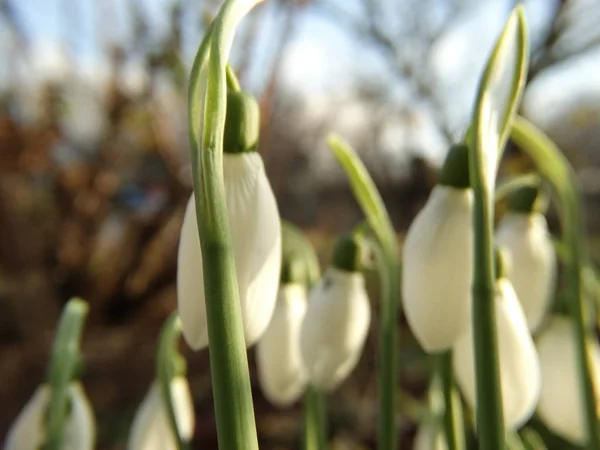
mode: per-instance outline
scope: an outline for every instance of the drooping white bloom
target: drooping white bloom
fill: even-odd
[[[37,450],[44,442],[47,436],[45,428],[45,415],[51,399],[51,389],[46,383],[38,387],[31,399],[16,418],[7,435],[4,450]],[[92,408],[82,387],[79,382],[72,382],[69,387],[68,392],[70,403],[70,412],[68,417],[65,421],[65,427],[63,431],[62,449],[67,450],[92,450],[95,444],[96,432],[95,420]]]
[[[410,328],[426,352],[438,352],[449,348],[468,329],[471,314],[472,244],[473,237],[472,226],[472,192],[471,188],[459,189],[450,186],[438,185],[433,190],[425,206],[416,217],[408,230],[403,250],[402,281],[403,306]]]
[[[541,393],[537,411],[540,418],[552,432],[576,443],[583,444],[587,436],[582,395],[580,391],[580,381],[575,342],[575,331],[572,324],[568,318],[559,316],[552,316],[549,321],[548,326],[542,329],[536,341],[540,362],[542,381]],[[591,369],[591,376],[595,389],[597,409],[600,409],[600,347],[596,339],[591,335],[587,341],[588,357]]]
[[[136,413],[130,433],[127,446],[127,450],[176,450],[177,446],[173,432],[170,426],[166,407],[162,397],[159,382],[155,381]],[[172,379],[170,388],[178,429],[184,439],[190,440],[193,434],[195,421],[194,416],[194,408],[187,379],[180,376]]]
[[[510,256],[511,268],[509,278],[514,287],[525,314],[530,331],[535,332],[539,327],[551,302],[555,288],[556,272],[556,254],[549,235],[546,219],[542,214],[536,212],[528,213],[507,212],[500,222],[496,234],[496,243],[507,250]]]
[[[223,169],[228,216],[231,232],[246,344],[248,347],[254,344],[264,332],[271,318],[276,301],[281,261],[281,237],[280,220],[275,198],[265,173],[261,156],[255,152],[233,154],[223,153]],[[202,257],[197,225],[195,204],[193,194],[188,203],[182,227],[178,258],[177,286],[179,315],[182,321],[184,336],[189,346],[198,351],[208,345]]]
[[[359,272],[348,272],[330,266],[326,271],[321,282],[314,287],[310,294],[308,306],[301,330],[301,353],[311,385],[323,391],[330,391],[336,388],[350,373],[359,361],[366,339],[370,322],[370,305],[365,286],[364,276]]]
[[[270,323],[257,345],[257,359],[258,379],[265,397],[272,403],[281,407],[288,406],[296,401],[301,396],[305,389],[307,381],[306,373],[300,354],[300,332],[307,306],[307,296],[305,287],[298,284],[287,284],[280,287],[277,303]]]
[[[413,450],[447,450],[447,446],[445,438],[440,427],[434,424],[423,421],[418,427],[413,444]]]
[[[533,414],[539,398],[541,381],[538,357],[533,341],[529,333],[526,320],[521,306],[514,290],[508,278],[500,278],[496,283],[495,310],[502,399],[505,425],[509,429],[516,429],[525,422]],[[472,326],[468,331],[458,340],[453,348],[453,363],[457,383],[471,407],[475,408],[476,402],[476,391]]]

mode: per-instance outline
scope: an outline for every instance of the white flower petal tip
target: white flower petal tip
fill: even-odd
[[[443,351],[451,347],[469,326],[471,312],[472,244],[473,237],[472,224],[472,189],[457,189],[447,186],[438,185],[433,190],[425,206],[417,216],[409,228],[404,245],[402,271],[402,295],[403,307],[411,330],[423,348],[430,353]]]
[[[7,435],[4,450],[34,450],[39,448],[44,442],[46,434],[44,427],[44,416],[48,408],[51,397],[51,388],[45,384],[38,387],[33,396],[16,418]],[[65,428],[63,432],[63,450],[92,450],[95,444],[96,434],[96,428],[94,414],[89,401],[80,383],[74,381],[69,387],[69,394],[71,403],[71,411],[65,423]]]
[[[257,367],[259,384],[266,398],[273,404],[279,407],[286,407],[297,401],[306,389],[307,378],[300,352],[300,331],[307,307],[307,295],[306,290],[303,286],[295,284],[287,284],[280,288],[274,313],[267,329],[257,344]]]
[[[232,237],[235,263],[246,343],[247,347],[253,345],[264,332],[269,323],[275,306],[281,263],[281,233],[280,220],[275,197],[265,173],[260,155],[254,152],[237,154],[223,154],[223,167],[227,208]],[[183,334],[189,346],[195,350],[205,348],[208,344],[202,257],[197,227],[195,203],[193,194],[188,203],[182,227],[178,258],[177,288],[179,315],[182,321]]]
[[[367,337],[371,316],[370,305],[365,286],[364,276],[359,272],[345,272],[330,266],[319,284],[310,293],[308,306],[301,330],[301,354],[311,385],[322,391],[332,391],[345,380],[358,363]]]
[[[159,383],[155,381],[140,406],[134,418],[127,445],[127,450],[176,450],[177,446],[169,422],[166,408],[161,393]],[[190,440],[193,435],[195,422],[194,413],[194,407],[187,380],[183,377],[176,377],[172,379],[170,387],[178,429],[184,439]]]
[[[507,279],[499,279],[497,283],[497,291],[495,301],[496,322],[501,386],[505,425],[507,429],[516,429],[528,420],[532,415],[538,402],[541,386],[540,368],[537,354],[534,343],[529,333],[526,320],[514,290]],[[453,349],[453,364],[457,382],[466,400],[473,409],[476,405],[474,351],[472,328],[458,340]]]
[[[548,325],[541,330],[536,340],[540,363],[542,382],[541,393],[537,411],[539,417],[552,432],[574,443],[581,444],[585,442],[587,435],[580,389],[580,382],[575,345],[575,331],[571,322],[567,317],[553,316],[548,320]],[[596,404],[600,406],[600,344],[591,336],[587,340],[588,350],[588,357],[591,368],[591,375],[596,397]]]
[[[499,223],[496,235],[496,242],[498,246],[506,249],[510,258],[511,269],[508,275],[524,311],[531,333],[535,332],[540,326],[551,303],[555,289],[557,268],[555,250],[550,238],[546,220],[542,214],[536,213],[527,214],[508,212]]]
[[[418,427],[413,444],[413,450],[448,450],[444,436],[440,427],[436,427],[433,423],[422,422]]]

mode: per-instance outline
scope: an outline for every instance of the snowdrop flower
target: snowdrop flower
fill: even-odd
[[[511,270],[509,278],[521,303],[531,332],[535,332],[539,327],[551,303],[555,287],[556,273],[556,255],[550,237],[546,220],[544,216],[535,206],[537,194],[537,188],[525,188],[518,192],[510,201],[509,210],[500,221],[496,234],[496,243],[508,251],[511,261]]]
[[[280,287],[276,306],[270,323],[257,345],[257,366],[259,383],[266,398],[276,406],[284,407],[292,404],[301,396],[306,387],[307,379],[300,353],[300,331],[306,310],[307,296],[306,289],[303,285],[295,283],[285,283]]]
[[[46,438],[45,421],[45,415],[51,399],[51,389],[48,385],[44,384],[37,388],[33,396],[16,418],[7,435],[4,450],[38,450],[44,443]],[[90,450],[94,448],[96,433],[94,414],[80,382],[72,382],[69,387],[70,411],[69,416],[65,421],[65,427],[63,433],[63,442],[62,449],[67,450]]]
[[[470,325],[471,304],[472,254],[473,229],[472,224],[472,190],[469,186],[467,146],[461,145],[451,149],[442,170],[439,183],[432,192],[425,206],[416,217],[407,233],[403,252],[402,297],[404,310],[411,330],[425,351],[430,353],[443,351],[451,347]]]
[[[539,355],[542,381],[541,393],[537,411],[540,418],[552,432],[578,444],[583,444],[587,436],[583,405],[581,395],[575,343],[575,331],[572,324],[568,318],[556,315],[550,318],[547,327],[543,328],[537,338],[537,350]],[[597,410],[600,408],[600,347],[596,339],[591,334],[587,341],[588,355],[591,368],[591,376],[595,389]]]
[[[436,424],[423,421],[418,427],[413,444],[413,450],[447,450],[447,446],[445,438],[440,427],[435,425]]]
[[[247,118],[253,112],[258,116],[258,107],[243,94],[228,97],[228,110],[223,159],[223,171],[228,218],[231,229],[232,241],[246,343],[248,347],[254,344],[264,332],[270,321],[276,301],[281,261],[281,231],[279,213],[274,195],[265,173],[262,158],[254,151],[258,134],[258,125]],[[197,225],[195,201],[193,193],[187,205],[182,227],[179,248],[177,282],[179,316],[182,321],[184,336],[189,346],[198,351],[208,345],[202,257]],[[254,123],[257,134],[252,133],[248,123]],[[231,117],[235,117],[237,121],[239,130],[235,129]],[[236,99],[240,96],[245,98],[241,105]]]
[[[537,352],[529,332],[524,314],[516,294],[506,274],[501,261],[497,268],[498,276],[496,286],[495,307],[502,400],[505,426],[509,429],[516,429],[531,417],[537,404],[540,392],[541,379]],[[476,402],[475,371],[472,326],[457,342],[453,348],[453,362],[457,383],[470,407],[475,408]]]
[[[167,410],[161,392],[159,382],[155,381],[152,385],[150,390],[140,406],[134,418],[127,445],[127,450],[177,450],[177,444],[169,423]],[[194,408],[187,380],[182,376],[176,376],[171,381],[171,393],[178,430],[182,438],[189,441],[193,435],[194,425]]]
[[[313,288],[310,294],[307,311],[302,325],[300,339],[301,353],[308,375],[310,383],[316,388],[323,391],[330,391],[336,388],[350,373],[358,363],[365,343],[370,323],[370,307],[363,274],[359,271],[362,254],[362,249],[357,237],[347,237],[341,239],[335,250],[332,267],[327,268],[322,280]]]

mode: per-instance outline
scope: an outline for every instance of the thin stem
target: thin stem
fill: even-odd
[[[176,362],[178,357],[177,346],[179,342],[181,331],[181,324],[177,312],[173,312],[163,326],[159,340],[158,353],[156,363],[156,369],[162,397],[165,403],[169,424],[177,445],[178,450],[188,450],[189,446],[182,436],[179,430],[172,397],[171,388],[171,382],[174,376]]]
[[[47,450],[59,450],[63,448],[62,443],[65,420],[67,416],[69,403],[68,394],[69,384],[72,380],[80,359],[80,352],[79,347],[85,319],[89,309],[87,303],[81,299],[73,298],[67,303],[63,311],[53,347],[53,352],[49,367],[48,380],[51,390],[51,396],[47,413],[47,439],[43,448]]]
[[[462,412],[459,404],[455,404],[454,397],[454,390],[455,390],[453,373],[452,358],[452,350],[447,350],[438,356],[439,371],[444,402],[443,421],[445,436],[448,450],[463,450],[465,446],[464,439],[464,433],[462,421]]]
[[[541,183],[540,177],[534,173],[527,173],[529,174],[524,174],[513,177],[503,183],[499,184],[495,189],[494,200],[497,203],[502,200],[521,189],[527,187],[539,187]]]
[[[581,213],[574,174],[568,162],[557,146],[538,129],[524,118],[518,117],[513,126],[511,137],[517,145],[531,157],[541,174],[551,183],[557,194],[559,202],[558,209],[561,219],[566,253],[567,251],[565,277],[569,301],[569,312],[575,328],[576,342],[576,349],[588,436],[587,449],[600,450],[600,436],[598,428],[598,417],[596,413],[596,396],[588,354],[584,313],[585,294],[582,279],[584,275],[584,262],[583,231]]]
[[[202,150],[198,149],[197,133],[190,129],[192,144],[192,164],[197,217],[203,261],[204,285],[209,341],[209,350],[218,441],[219,447],[223,449],[258,449],[250,382],[230,227],[227,214],[222,166],[223,138],[225,122],[227,88],[226,81],[226,65],[236,26],[253,5],[253,2],[231,0],[224,3],[213,23],[206,85],[202,142]],[[200,111],[196,109],[199,69],[190,80],[189,95],[190,99],[189,114],[191,125],[196,126]],[[193,66],[202,68],[203,60]],[[198,51],[198,58],[204,56]]]
[[[327,429],[326,418],[325,401],[322,393],[318,392],[315,388],[309,386],[304,398],[304,408],[303,415],[304,424],[302,446],[303,450],[326,450],[327,446]]]
[[[229,90],[236,92],[240,92],[241,90],[240,84],[234,71],[232,67],[228,64],[226,66],[226,76],[227,86]]]
[[[337,160],[347,175],[354,195],[360,205],[377,240],[376,251],[378,258],[381,285],[380,342],[379,399],[378,446],[380,450],[397,450],[396,411],[398,392],[397,384],[398,358],[398,335],[396,314],[398,309],[400,263],[398,258],[399,248],[395,232],[382,199],[373,181],[363,163],[351,147],[338,136],[329,135],[328,144]]]

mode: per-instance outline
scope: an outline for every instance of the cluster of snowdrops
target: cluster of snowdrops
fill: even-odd
[[[177,278],[178,309],[164,324],[157,351],[156,379],[132,420],[128,441],[128,450],[186,449],[194,429],[194,409],[186,376],[185,362],[177,350],[181,332],[192,350],[209,349],[220,448],[258,448],[249,387],[246,348],[256,348],[259,384],[267,400],[284,409],[306,396],[304,448],[325,449],[323,410],[319,411],[320,395],[336,389],[350,375],[360,359],[371,322],[371,308],[362,271],[373,258],[382,277],[378,447],[389,450],[397,448],[396,409],[397,330],[396,309],[399,297],[410,328],[425,351],[443,360],[441,373],[433,376],[432,386],[441,386],[445,403],[441,413],[423,420],[415,438],[414,449],[465,449],[461,402],[456,400],[455,383],[470,411],[474,411],[480,448],[503,448],[505,436],[523,426],[535,412],[551,432],[575,444],[598,448],[597,437],[587,422],[597,421],[595,405],[600,403],[600,348],[589,323],[584,323],[581,298],[566,298],[567,307],[555,303],[559,260],[544,215],[551,198],[572,199],[560,185],[560,175],[568,172],[546,164],[555,149],[540,131],[516,114],[527,64],[525,21],[519,7],[511,16],[490,57],[480,84],[471,126],[463,141],[450,148],[436,187],[408,231],[401,254],[383,202],[358,156],[338,137],[328,142],[348,178],[367,219],[337,241],[329,266],[321,273],[313,248],[297,227],[282,221],[257,148],[259,113],[255,98],[240,90],[238,80],[226,61],[235,27],[254,2],[226,1],[201,45],[190,78],[190,116],[194,189],[187,206],[180,237]],[[67,304],[58,330],[46,383],[41,385],[13,423],[6,440],[6,450],[63,449],[92,449],[95,444],[94,414],[78,377],[81,357],[78,344],[87,310],[85,302],[76,298]],[[495,175],[503,147],[509,135],[538,163],[539,174],[511,180],[495,190]],[[585,259],[578,253],[568,253],[565,265],[576,269],[581,284]],[[491,235],[494,201],[506,197],[508,206]],[[577,246],[578,229],[574,232],[564,245]],[[566,214],[576,215],[568,203],[558,206]],[[581,360],[578,349],[582,348],[587,356]]]

